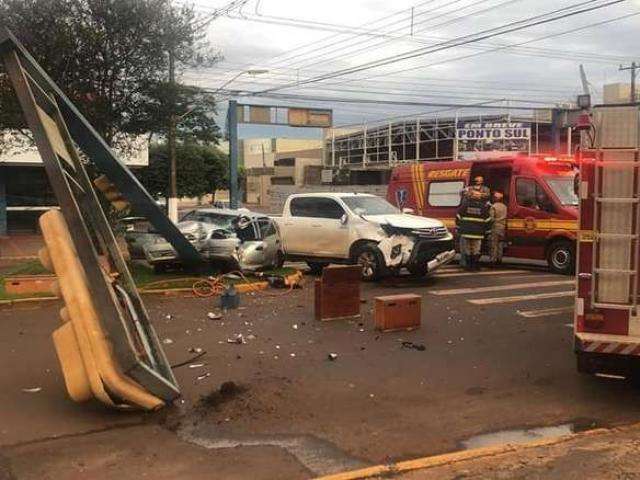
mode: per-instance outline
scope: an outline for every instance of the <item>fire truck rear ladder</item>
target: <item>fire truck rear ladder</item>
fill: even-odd
[[[640,239],[640,149],[621,149],[608,148],[596,150],[596,158],[594,167],[594,211],[592,261],[593,268],[591,286],[591,303],[594,307],[627,310],[631,310],[634,316],[637,312],[639,283],[637,251]],[[604,189],[605,172],[614,168],[632,175],[632,188],[628,197],[608,197]],[[615,230],[620,231],[625,226],[629,233],[615,233],[603,231],[603,212],[608,206],[622,208],[628,205],[629,215],[626,219],[626,225],[616,225]],[[610,298],[602,298],[600,289],[607,281],[614,297],[626,290],[626,299],[620,298],[615,301]],[[622,265],[610,266],[623,252],[627,252],[627,269]],[[610,155],[616,158],[627,158],[624,160],[615,160],[607,159]],[[619,246],[617,241],[623,242]]]

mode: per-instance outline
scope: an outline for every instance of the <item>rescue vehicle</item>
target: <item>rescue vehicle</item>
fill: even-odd
[[[640,319],[638,312],[640,253],[640,104],[597,106],[593,108],[591,128],[583,133],[579,158],[580,172],[580,224],[578,247],[577,287],[574,322],[574,345],[579,371],[584,373],[617,375],[637,380],[640,369]]]
[[[387,195],[389,201],[402,209],[411,209],[417,214],[442,220],[446,226],[455,232],[455,215],[461,200],[461,192],[478,175],[483,176],[491,191],[502,191],[508,211],[504,256],[525,259],[546,260],[552,271],[564,274],[572,274],[575,266],[575,247],[578,212],[578,198],[574,190],[574,181],[577,171],[574,158],[569,159],[542,155],[530,155],[508,152],[493,152],[486,157],[475,160],[459,160],[415,163],[398,167],[392,172]]]

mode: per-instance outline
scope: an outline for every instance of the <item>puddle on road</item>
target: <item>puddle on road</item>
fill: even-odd
[[[220,435],[212,428],[201,427],[194,429],[183,429],[178,432],[180,438],[188,442],[209,449],[233,448],[240,446],[274,446],[282,448],[287,451],[315,475],[327,475],[362,468],[370,464],[349,455],[330,442],[311,435],[278,434],[274,435]]]
[[[467,449],[496,446],[507,444],[524,444],[532,441],[560,437],[574,433],[580,429],[576,428],[574,424],[568,423],[555,426],[533,428],[529,429],[516,429],[499,431],[477,435],[461,442],[462,448]]]

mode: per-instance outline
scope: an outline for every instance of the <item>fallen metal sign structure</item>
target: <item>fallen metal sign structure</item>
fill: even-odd
[[[127,199],[138,213],[146,216],[161,234],[171,242],[186,263],[198,263],[201,256],[167,218],[127,168],[115,156],[95,130],[10,32],[4,29],[0,34],[0,54],[42,159],[48,177],[60,207],[60,212],[50,211],[40,220],[47,247],[41,254],[43,264],[57,273],[60,291],[67,307],[61,313],[63,324],[53,335],[68,392],[75,401],[83,401],[94,397],[108,405],[149,409],[159,408],[179,396],[179,388],[117,243],[86,167],[89,163],[106,176]]]

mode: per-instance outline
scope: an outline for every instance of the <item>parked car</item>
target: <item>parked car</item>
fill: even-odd
[[[124,230],[124,236],[130,255],[132,259],[144,259],[144,245],[155,242],[156,238],[161,238],[147,219],[143,217],[126,217],[118,221],[119,226]]]
[[[282,217],[275,217],[279,228],[286,259],[306,261],[312,270],[320,271],[328,263],[346,263],[363,265],[363,280],[375,280],[389,273],[397,273],[405,266],[415,275],[424,275],[451,261],[455,255],[452,235],[441,221],[412,215],[397,208],[384,199],[374,195],[349,193],[324,193],[297,194],[287,197]]]
[[[284,260],[278,231],[272,219],[264,215],[240,210],[218,209],[198,209],[186,214],[177,227],[183,232],[188,240],[193,243],[207,261],[223,262],[232,269],[249,270],[281,266]],[[171,245],[164,238],[144,247],[145,257],[156,271],[163,271],[169,267],[179,265],[180,261]]]

